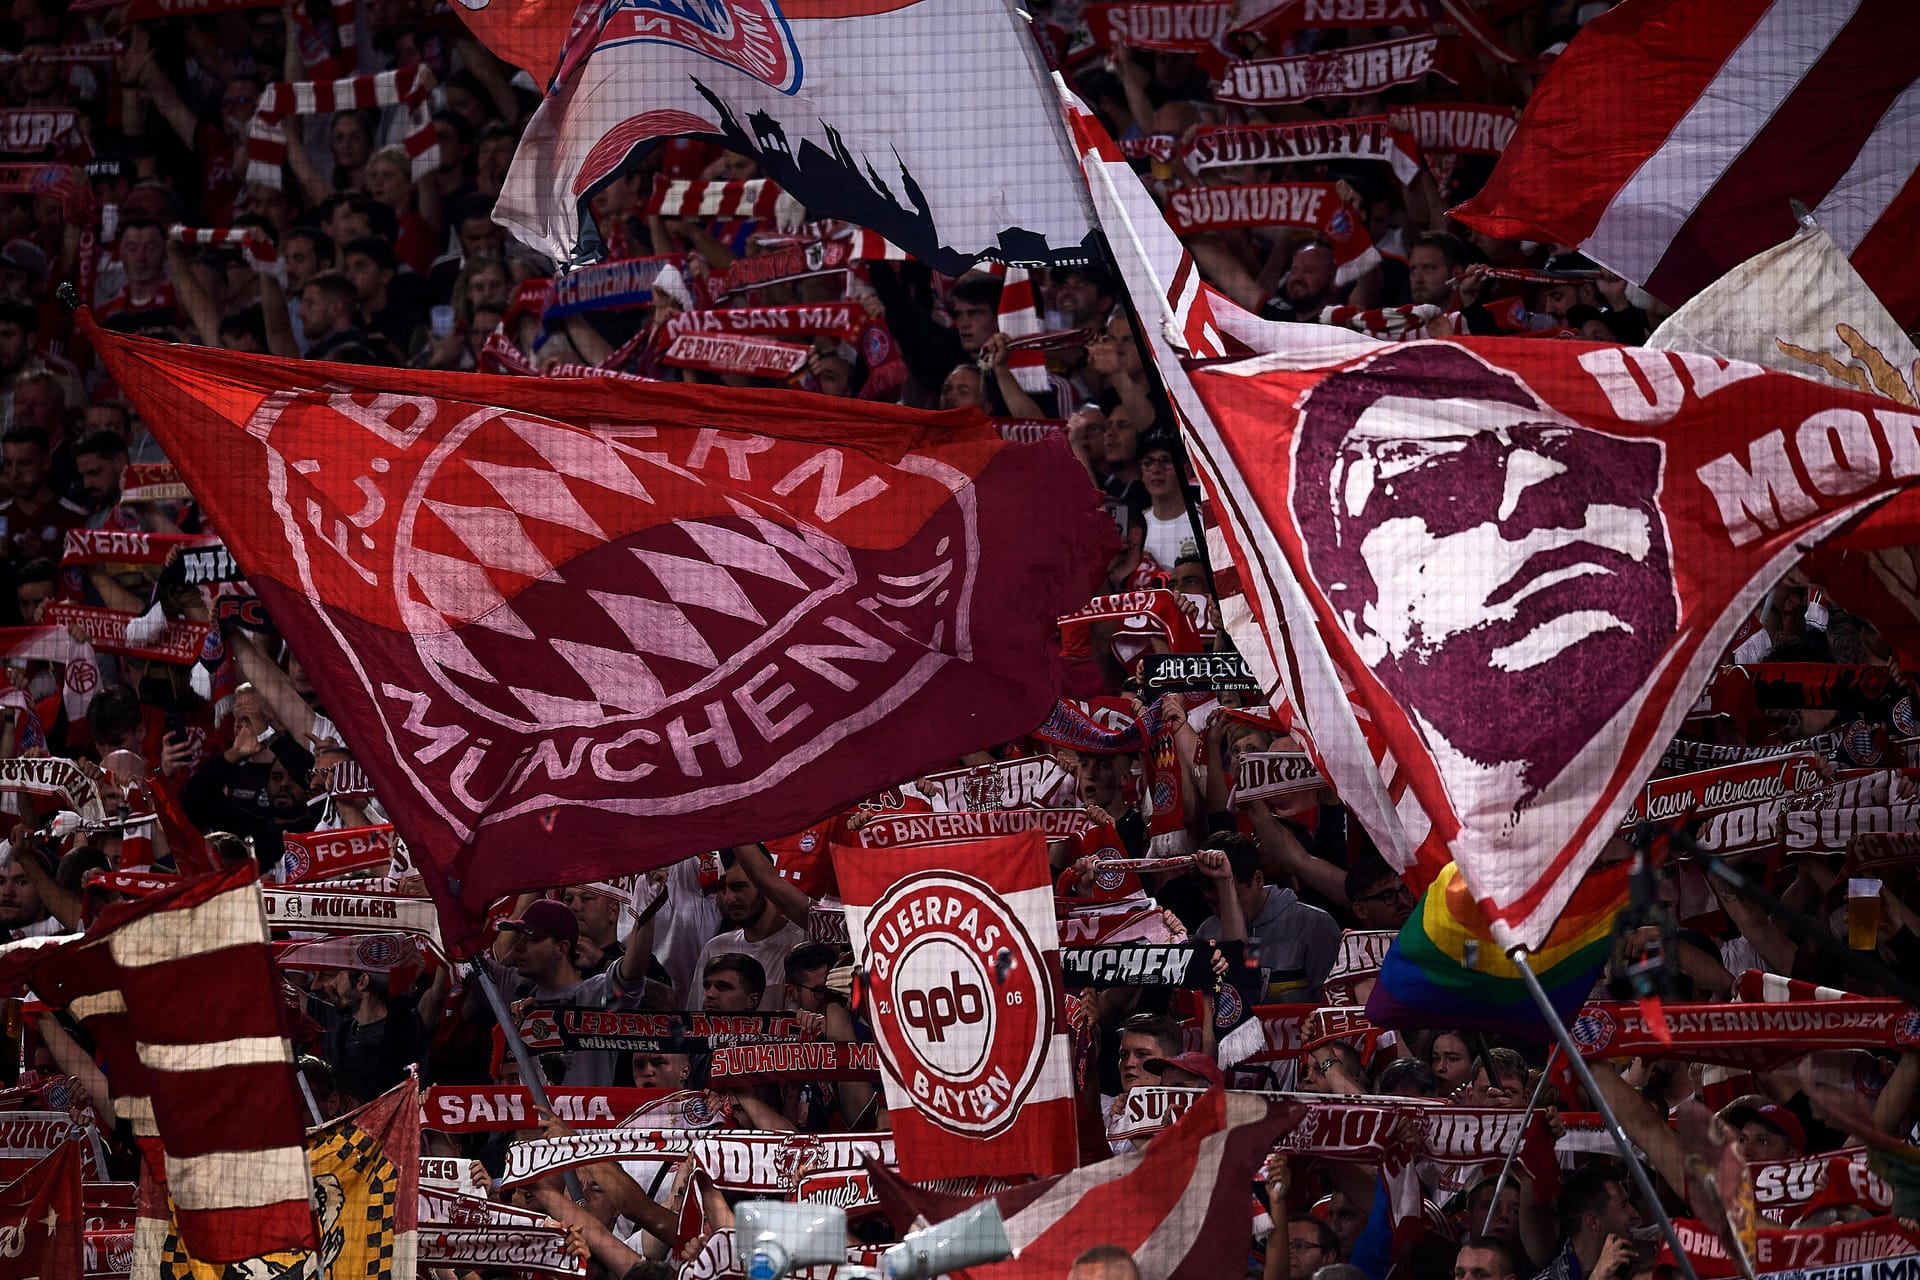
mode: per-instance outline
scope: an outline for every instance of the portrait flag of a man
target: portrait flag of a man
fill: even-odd
[[[1192,381],[1284,564],[1250,555],[1241,573],[1291,572],[1300,582],[1320,635],[1407,784],[1397,812],[1422,863],[1453,857],[1503,947],[1539,945],[1709,676],[1746,609],[1816,542],[1920,478],[1920,415],[1885,401],[1736,361],[1573,342],[1519,344],[1471,340],[1389,345],[1330,364],[1281,354],[1201,368]],[[1364,789],[1373,762],[1329,755],[1325,761],[1336,789]]]

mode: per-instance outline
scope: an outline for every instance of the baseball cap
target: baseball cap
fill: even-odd
[[[14,238],[0,248],[0,264],[22,271],[33,280],[41,279],[46,275],[48,267],[47,255],[38,245],[26,238]]]
[[[540,899],[528,905],[520,917],[501,921],[498,927],[503,931],[525,932],[530,940],[557,939],[572,944],[578,941],[578,921],[570,908],[553,899]]]
[[[1147,1069],[1156,1073],[1163,1073],[1171,1067],[1206,1079],[1211,1087],[1224,1087],[1224,1075],[1220,1067],[1209,1055],[1198,1052],[1188,1052],[1173,1058],[1157,1058],[1149,1060],[1146,1064]]]
[[[1798,1151],[1806,1151],[1806,1141],[1804,1129],[1799,1119],[1788,1109],[1757,1094],[1739,1097],[1720,1111],[1720,1118],[1735,1129],[1756,1121],[1786,1138]]]

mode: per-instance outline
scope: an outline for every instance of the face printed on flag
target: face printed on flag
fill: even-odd
[[[1665,522],[1656,503],[1665,449],[1658,441],[1625,439],[1581,427],[1540,402],[1524,384],[1455,348],[1435,344],[1386,354],[1317,385],[1302,402],[1292,502],[1317,577],[1364,661],[1401,704],[1410,708],[1442,771],[1522,803],[1540,792],[1648,678],[1675,632],[1678,614]],[[1521,702],[1513,723],[1496,722],[1484,713],[1492,701]],[[1432,398],[1405,395],[1411,383]]]
[[[1304,603],[1288,606],[1288,630],[1313,629],[1334,668],[1300,667],[1295,705],[1363,711],[1364,748],[1332,752],[1316,727],[1326,775],[1343,796],[1385,786],[1401,828],[1370,818],[1418,858],[1456,861],[1501,946],[1539,945],[1708,678],[1752,601],[1823,537],[1879,499],[1920,479],[1920,417],[1883,400],[1709,357],[1582,343],[1500,344],[1470,340],[1375,347],[1348,358],[1283,353],[1199,369],[1191,379],[1217,436],[1208,458],[1252,504],[1239,570],[1266,596],[1278,597],[1275,570],[1296,580]]]
[[[939,271],[957,274],[983,256],[1017,265],[1048,266],[1091,261],[1092,232],[1071,157],[1048,129],[1033,126],[1053,109],[1050,89],[1035,72],[1025,24],[1000,4],[967,0],[734,0],[697,4],[620,0],[605,5],[598,33],[573,42],[559,72],[560,88],[540,106],[516,155],[495,215],[520,239],[565,262],[591,223],[582,221],[585,201],[620,175],[631,159],[667,136],[700,135],[759,162],[760,172],[813,212],[866,226]]]

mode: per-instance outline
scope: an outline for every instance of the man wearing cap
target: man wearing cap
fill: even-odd
[[[1541,294],[1541,309],[1563,327],[1577,327],[1569,323],[1568,314],[1576,306],[1597,307],[1603,304],[1596,281],[1591,279],[1570,279],[1546,285]],[[1545,268],[1549,273],[1568,272],[1591,272],[1596,270],[1595,263],[1579,252],[1563,252],[1550,257]]]
[[[574,953],[579,939],[579,922],[572,909],[558,900],[522,895],[512,918],[501,921],[492,951],[479,960],[510,1002],[531,998],[536,1004],[624,1010],[664,1006],[668,992],[646,979],[646,962],[651,952],[651,921],[636,926],[626,939],[620,960],[595,976],[582,976]],[[618,1054],[612,1051],[582,1051],[571,1053],[566,1076],[569,1086],[603,1087],[614,1083]],[[488,1020],[484,1002],[469,1003],[483,1021]]]
[[[1158,1072],[1160,1085],[1166,1087],[1190,1087],[1205,1088],[1224,1087],[1224,1074],[1218,1064],[1206,1053],[1188,1052],[1169,1058],[1153,1058],[1145,1064],[1148,1070]]]
[[[1611,1063],[1592,1063],[1598,1089],[1612,1107],[1628,1137],[1645,1153],[1649,1164],[1674,1189],[1687,1187],[1684,1151],[1663,1107],[1659,1109],[1623,1080]],[[1763,1095],[1753,1094],[1737,1098],[1716,1113],[1716,1119],[1727,1128],[1727,1140],[1743,1161],[1780,1160],[1802,1155],[1807,1147],[1804,1125],[1791,1110]]]

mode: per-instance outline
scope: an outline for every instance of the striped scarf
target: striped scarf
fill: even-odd
[[[169,240],[202,247],[238,248],[249,266],[258,273],[272,276],[284,289],[287,279],[284,264],[280,261],[276,247],[267,232],[257,227],[225,227],[203,228],[188,227],[182,224],[173,224],[168,231]]]
[[[418,179],[434,171],[441,159],[432,123],[427,86],[420,82],[419,68],[404,69],[329,81],[278,82],[268,87],[261,95],[247,132],[248,182],[280,189],[287,148],[280,129],[289,116],[405,105],[409,110],[409,130],[402,145],[411,160],[413,176]]]

